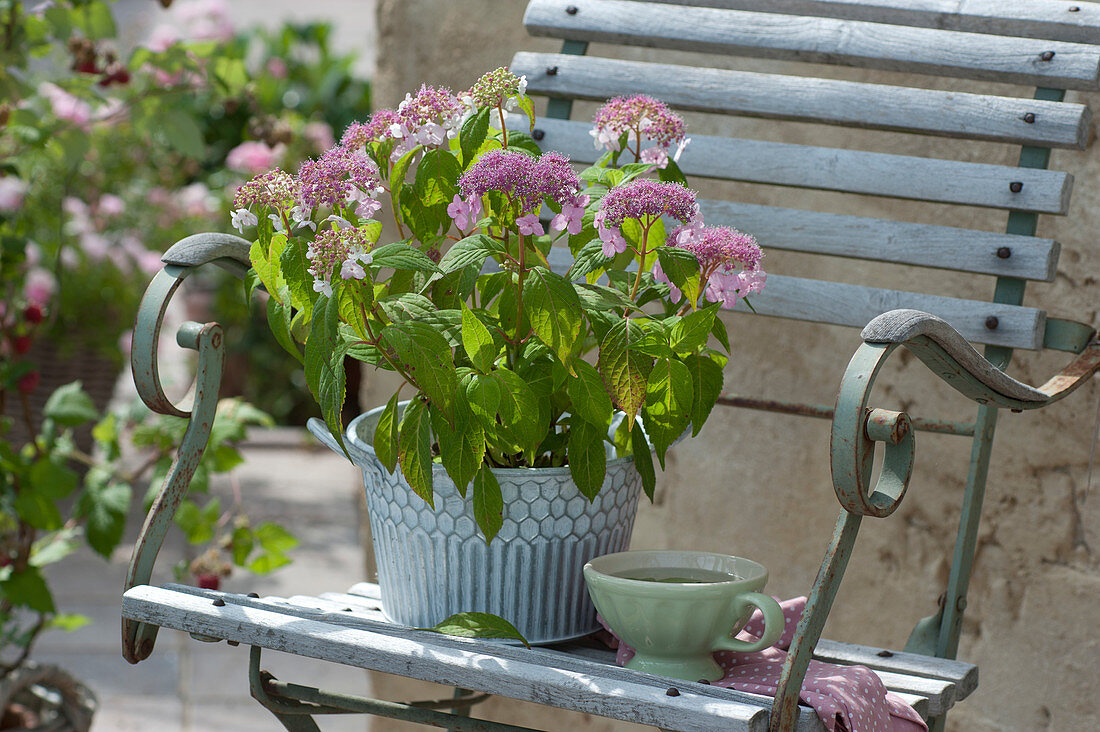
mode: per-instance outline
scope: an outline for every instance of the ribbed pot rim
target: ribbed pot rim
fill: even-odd
[[[360,431],[364,424],[377,417],[387,407],[383,405],[374,408],[354,418],[348,425],[345,435],[349,450],[354,455],[357,451],[367,456],[373,461],[377,461],[377,457],[372,444]],[[519,477],[533,473],[549,476],[570,476],[571,472],[568,466],[550,467],[492,468],[493,474],[505,477]],[[631,463],[634,459],[633,455],[618,457],[608,459],[606,465],[607,469]],[[447,472],[443,464],[432,462],[433,473]],[[408,401],[399,402],[399,406],[404,406]]]

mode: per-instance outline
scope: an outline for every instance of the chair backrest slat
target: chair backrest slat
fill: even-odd
[[[1100,49],[1088,45],[1038,39],[1005,38],[992,35],[824,18],[620,0],[535,0],[528,7],[524,23],[532,34],[578,41],[603,42],[692,51],[824,63],[1070,89],[1094,90],[1100,87]]]
[[[1084,105],[796,76],[747,72],[570,55],[520,52],[510,66],[513,73],[527,75],[529,92],[573,99],[602,100],[619,95],[639,93],[654,96],[679,109],[892,130],[1029,145],[1084,149],[1092,116]]]
[[[741,300],[732,310],[747,313],[861,328],[872,319],[884,312],[899,308],[915,309],[933,313],[948,321],[969,340],[976,343],[1034,350],[1042,348],[1046,317],[1044,311],[1035,308],[1002,304],[773,274],[769,274],[765,290],[751,296],[751,309]],[[548,257],[552,269],[559,274],[566,275],[574,259],[566,248],[553,247]]]
[[[1069,0],[768,0],[768,11],[776,13],[832,17],[853,20],[1019,37],[1048,39],[1079,43],[1100,43],[1100,3]],[[660,0],[664,3],[744,10],[759,9],[760,0]]]
[[[770,274],[764,291],[751,296],[752,310],[740,301],[733,310],[814,322],[861,327],[878,315],[894,309],[905,308],[933,313],[947,321],[969,340],[976,343],[1034,350],[1042,349],[1045,324],[1045,311],[1034,308],[870,287],[834,282]]]
[[[941,202],[1034,212],[1064,214],[1068,208],[1073,177],[1063,172],[1023,168],[753,140],[696,135],[678,163],[685,174],[747,182],[828,190],[914,200]],[[593,147],[590,124],[542,118],[538,124],[543,133],[542,148],[561,151],[582,163],[593,163],[602,153]],[[522,130],[527,123],[526,119],[514,115],[508,123]]]
[[[1055,276],[1060,246],[1055,240],[968,229],[888,220],[725,201],[699,200],[707,224],[730,226],[751,232],[770,250],[785,250],[871,260],[1041,281],[1052,281]]]

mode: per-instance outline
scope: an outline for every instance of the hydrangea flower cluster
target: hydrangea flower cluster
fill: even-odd
[[[302,164],[298,176],[298,199],[300,204],[311,209],[320,205],[337,206],[352,201],[362,202],[373,198],[380,190],[380,174],[374,162],[362,152],[350,150],[341,144],[325,152],[318,160],[309,160]]]
[[[521,215],[515,220],[522,235],[540,235],[544,233],[538,215],[543,199],[550,199],[562,208],[562,212],[553,218],[552,229],[578,232],[588,196],[577,196],[582,183],[565,156],[551,151],[537,158],[512,150],[501,149],[485,152],[459,179],[459,193],[448,208],[448,213],[461,230],[472,224],[481,208],[481,197],[494,190],[505,194]]]
[[[521,97],[525,95],[527,85],[526,76],[516,76],[503,66],[480,77],[465,95],[464,99],[471,108],[494,107],[500,107],[507,111],[513,110]]]
[[[363,230],[355,227],[325,229],[318,234],[313,242],[308,246],[306,256],[312,263],[307,271],[314,277],[313,290],[328,297],[332,297],[331,277],[338,264],[341,279],[365,279],[366,273],[363,265],[371,264],[374,255],[370,252],[371,242]]]
[[[239,187],[234,198],[233,204],[234,210],[249,209],[253,206],[263,206],[275,209],[288,205],[297,199],[298,187],[294,177],[277,167],[269,171],[256,176]]]
[[[628,146],[633,146],[638,161],[655,165],[660,168],[667,168],[669,148],[676,144],[673,160],[678,161],[690,139],[684,135],[684,121],[662,102],[646,95],[634,95],[614,98],[602,106],[593,119],[594,127],[590,132],[594,139],[595,147],[613,151],[620,150],[620,137],[626,132]],[[654,144],[642,149],[642,141]]]
[[[694,254],[700,265],[701,280],[705,283],[704,297],[710,302],[721,302],[724,308],[732,308],[738,299],[763,289],[767,276],[761,265],[763,253],[755,238],[730,227],[703,227],[700,220],[694,224],[678,227],[668,236],[668,245],[686,249]],[[672,301],[678,302],[683,294],[669,279],[657,264],[653,271],[656,280],[670,285]]]
[[[396,120],[390,124],[389,135],[399,141],[392,155],[401,156],[418,145],[429,147],[440,147],[448,139],[456,136],[462,120],[467,110],[465,105],[446,87],[436,88],[423,84],[415,96],[408,94],[398,107]]]
[[[594,219],[594,224],[603,244],[602,249],[605,257],[626,251],[627,243],[619,227],[627,219],[649,220],[666,215],[685,223],[695,222],[699,214],[695,192],[678,183],[660,182],[647,179],[638,179],[612,190],[602,201]]]
[[[389,137],[391,127],[396,124],[400,125],[400,115],[393,109],[382,109],[373,113],[367,122],[353,122],[345,131],[340,141],[340,145],[350,150],[365,151],[368,144],[375,142],[380,142]]]

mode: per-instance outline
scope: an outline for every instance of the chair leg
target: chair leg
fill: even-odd
[[[263,706],[274,715],[288,732],[321,732],[312,716],[284,702],[274,699],[268,695],[264,688],[264,679],[260,668],[261,648],[257,646],[251,646],[250,653],[249,682],[251,695]]]

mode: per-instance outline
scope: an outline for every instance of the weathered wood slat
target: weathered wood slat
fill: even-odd
[[[947,321],[971,342],[1036,350],[1042,347],[1046,313],[1038,309],[950,297],[876,288],[773,274],[769,274],[765,290],[750,297],[753,310],[740,301],[734,310],[764,315],[862,328],[874,318],[888,311],[907,308],[932,313]],[[553,271],[564,275],[571,265],[572,255],[563,247],[553,247],[548,257]]]
[[[678,163],[687,175],[747,182],[817,189],[899,198],[1058,214],[1067,212],[1073,177],[1063,172],[782,143],[698,135],[694,135]],[[603,152],[594,148],[588,123],[541,118],[535,124],[544,133],[539,145],[546,150],[557,150],[584,164],[594,162]],[[516,129],[527,129],[527,119],[512,115],[506,123]]]
[[[380,586],[375,583],[361,582],[355,584],[348,590],[348,594],[359,595],[368,598],[379,600],[381,599]]]
[[[765,10],[776,13],[820,16],[872,22],[1019,37],[1047,39],[1078,43],[1100,43],[1100,4],[1073,0],[659,0],[666,3],[743,10]]]
[[[978,666],[955,660],[944,659],[854,644],[825,640],[820,640],[815,650],[815,658],[835,663],[863,665],[873,669],[947,680],[955,685],[956,701],[960,701],[970,695],[978,686],[979,675]],[[885,652],[890,656],[879,655]]]
[[[523,20],[531,35],[556,37],[578,41],[600,42],[821,63],[950,76],[1069,89],[1094,90],[1100,87],[1100,49],[1089,45],[1034,39],[1006,38],[990,35],[835,19],[618,0],[532,0]],[[576,12],[566,13],[566,6],[576,7]],[[1053,53],[1047,61],[1042,54]]]
[[[163,589],[211,601],[220,599],[227,603],[247,608],[264,610],[293,617],[311,619],[340,626],[400,637],[421,637],[425,633],[386,621],[379,611],[360,607],[349,612],[345,598],[362,597],[352,591],[378,595],[378,586],[363,582],[351,588],[348,593],[323,593],[339,600],[310,596],[252,598],[233,593],[205,590],[188,585],[169,583]],[[584,654],[563,654],[554,648],[540,647],[525,649],[492,641],[474,641],[475,644],[487,644],[492,653],[506,660],[517,659],[542,663],[578,673],[595,673],[606,677],[653,685],[665,691],[668,685],[667,678],[620,668],[614,665],[613,654],[610,660],[590,658]],[[691,683],[694,693],[723,700],[731,700],[770,707],[771,699],[755,694]],[[810,707],[800,709],[799,732],[820,732],[823,728]],[[471,641],[430,633],[432,642],[441,644],[458,643],[456,647],[467,650]],[[580,644],[566,644],[572,647]]]
[[[882,313],[897,309],[908,308],[934,314],[948,322],[971,342],[1036,350],[1042,347],[1046,313],[1038,309],[816,280],[769,274],[765,291],[753,295],[751,301],[756,314],[843,325],[862,326]],[[742,301],[734,309],[743,312],[752,312]],[[996,327],[991,329],[986,325],[994,323],[989,318],[996,318]]]
[[[766,732],[768,711],[757,706],[684,690],[676,697],[667,696],[664,688],[546,666],[536,652],[534,661],[521,660],[518,649],[501,648],[491,656],[478,652],[477,642],[408,630],[401,636],[387,635],[230,603],[217,607],[207,598],[141,585],[124,593],[122,615],[167,627],[353,666],[536,702],[550,702],[559,707],[669,729],[704,732],[717,728]]]
[[[523,648],[429,634],[389,623],[377,608],[377,585],[362,582],[345,593],[324,593],[320,596],[265,597],[257,598],[172,584],[164,588],[134,588],[124,599],[124,615],[152,612],[147,605],[154,602],[175,607],[211,607],[217,612],[212,600],[221,598],[229,606],[290,618],[308,620],[327,626],[362,631],[400,639],[427,640],[431,646],[441,645],[453,650],[487,653],[504,663],[523,662],[613,681],[652,686],[661,691],[667,689],[668,679],[621,668],[614,664],[614,651],[578,642],[528,650]],[[914,706],[923,717],[946,710],[977,687],[977,668],[969,664],[901,653],[886,657],[878,656],[880,649],[822,640],[814,658],[843,665],[858,664],[872,668],[882,678],[885,686]],[[686,682],[677,686],[681,691],[712,699],[770,706],[770,697]],[[810,708],[801,708],[798,732],[819,732],[823,727]],[[158,624],[215,638],[238,639],[216,629],[196,630],[157,620]],[[155,599],[147,598],[136,604],[129,602],[129,594],[156,589]],[[249,622],[264,629],[271,623],[249,612]],[[143,614],[135,619],[150,620]]]
[[[522,52],[515,55],[509,69],[527,76],[529,93],[597,101],[624,94],[645,93],[681,109],[932,134],[947,137],[1001,141],[1009,143],[1084,149],[1092,115],[1084,105],[785,75],[724,70],[560,54],[541,54]]]
[[[953,681],[872,669],[880,678],[888,690],[905,698],[925,718],[950,709],[956,701],[956,691]],[[578,656],[609,664],[615,663],[615,651],[577,644],[566,644],[557,648],[571,656]],[[827,659],[821,658],[815,652],[814,659],[834,662]]]
[[[798,251],[1042,281],[1054,281],[1060,245],[1053,240],[957,228],[713,200],[699,200],[707,224],[731,226],[753,234],[765,249]]]

